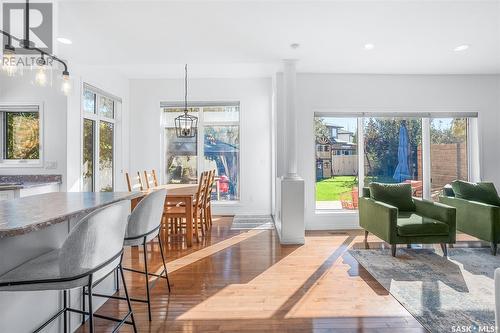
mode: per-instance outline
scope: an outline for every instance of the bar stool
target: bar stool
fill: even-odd
[[[144,267],[144,271],[123,267],[123,270],[146,275],[146,292],[147,300],[130,298],[133,301],[147,303],[148,309],[149,320],[152,321],[151,311],[149,276],[153,276],[166,279],[169,292],[170,293],[171,289],[164,255],[162,242],[160,238],[160,230],[167,190],[165,189],[160,189],[149,194],[141,200],[131,213],[125,235],[124,246],[138,246],[142,245],[143,249]],[[147,253],[147,243],[151,241],[157,237],[163,264],[163,271],[159,274],[152,273],[148,271]]]
[[[93,313],[92,300],[92,288],[117,269],[122,271],[121,261],[123,250],[123,243],[126,227],[124,221],[127,217],[130,205],[129,201],[122,201],[97,210],[89,214],[80,220],[71,231],[61,247],[44,254],[29,261],[0,276],[0,291],[29,291],[58,290],[63,291],[63,308],[33,332],[39,332],[61,315],[63,315],[64,332],[68,331],[67,311],[89,316],[89,332],[94,333],[94,317],[116,321],[118,325],[115,330],[119,329],[124,323],[131,324],[136,332],[136,327],[126,285],[123,278],[123,284],[128,306],[128,311],[124,318],[118,319]],[[67,303],[67,290],[88,287],[88,311],[71,308]],[[130,317],[131,321],[126,320]]]

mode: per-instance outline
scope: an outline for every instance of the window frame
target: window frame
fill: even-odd
[[[100,147],[100,126],[101,121],[113,124],[113,155],[112,178],[112,191],[114,191],[116,187],[116,183],[117,149],[116,145],[117,141],[117,119],[121,110],[121,98],[112,95],[100,89],[94,87],[85,83],[82,85],[81,100],[81,109],[80,162],[80,190],[83,191],[83,144],[84,120],[87,119],[93,121],[93,132],[94,136],[93,141],[93,173],[92,190],[93,192],[100,191],[100,165],[99,161]],[[101,115],[99,111],[101,96],[113,100],[113,118],[111,118]],[[85,101],[84,95],[85,91],[91,91],[94,95],[94,112],[86,112],[84,103]]]
[[[0,107],[19,107],[19,110],[11,111],[0,111],[0,168],[39,168],[44,166],[44,106],[43,102],[34,102],[26,103],[22,102],[6,103],[0,103]],[[5,135],[6,135],[4,127],[5,115],[8,112],[16,113],[23,112],[38,112],[39,132],[39,158],[35,160],[27,159],[8,159],[4,158],[5,154],[5,149],[4,145],[6,144]],[[39,111],[28,110],[30,111],[24,111],[21,107],[36,107]]]
[[[195,108],[199,108],[198,115],[197,140],[196,144],[197,150],[196,160],[197,172],[197,179],[199,179],[204,169],[205,158],[204,139],[206,127],[215,126],[238,126],[239,143],[238,174],[239,178],[238,185],[238,200],[230,200],[212,201],[216,205],[228,205],[239,204],[242,200],[243,191],[242,190],[242,159],[241,148],[242,144],[241,107],[241,102],[192,102],[188,104],[188,109]],[[160,104],[161,119],[160,124],[162,132],[161,139],[161,170],[160,179],[162,183],[166,182],[166,176],[165,172],[166,162],[166,151],[168,146],[165,133],[166,129],[176,127],[172,124],[168,126],[165,115],[165,109],[172,108],[184,108],[184,104],[181,102],[167,103],[162,101]],[[238,121],[206,121],[204,115],[204,109],[211,107],[229,107],[231,106],[238,106]]]
[[[374,117],[397,118],[420,118],[422,121],[422,160],[423,199],[431,200],[431,187],[430,178],[432,173],[430,159],[430,122],[432,119],[449,118],[466,118],[467,122],[467,132],[466,136],[467,152],[468,180],[474,182],[480,180],[480,168],[478,138],[478,124],[479,114],[477,111],[435,112],[345,112],[317,111],[313,113],[313,122],[316,117],[346,118],[347,117],[357,118],[358,156],[364,156],[365,152],[365,144],[364,129],[365,119]],[[314,208],[315,215],[334,214],[358,214],[358,209],[353,211],[341,209],[336,210],[320,209]],[[364,158],[358,158],[358,188],[362,188],[361,184],[365,183],[365,171]],[[314,190],[311,195],[316,203],[316,191],[314,182]],[[312,179],[317,179],[314,173]],[[316,141],[314,136],[313,145]],[[316,164],[315,155],[313,158]],[[360,196],[363,191],[359,191]],[[317,170],[314,167],[313,172]]]

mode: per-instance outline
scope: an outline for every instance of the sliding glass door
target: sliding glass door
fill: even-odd
[[[358,165],[359,161],[358,157],[357,124],[357,118],[325,117],[315,117],[314,121],[315,137],[316,179],[316,209],[324,209],[337,210],[341,209],[354,210],[358,208]]]
[[[315,194],[316,210],[356,210],[360,187],[367,186],[372,182],[393,183],[407,183],[411,185],[413,196],[428,199],[437,200],[442,187],[457,179],[470,180],[471,170],[471,165],[478,165],[471,162],[472,150],[477,148],[470,147],[471,135],[470,123],[475,121],[477,114],[445,114],[435,113],[395,115],[387,114],[367,114],[348,116],[337,116],[321,113],[314,116],[315,146]]]
[[[467,118],[433,118],[430,123],[430,136],[431,176],[430,180],[431,190],[431,198],[437,201],[439,193],[443,186],[457,179],[464,180],[468,180],[469,170],[468,155],[468,144],[467,135],[468,133]]]
[[[364,119],[364,161],[365,187],[371,182],[394,183],[410,183],[413,191],[413,196],[422,197],[423,189],[421,157],[422,141],[422,118],[396,118],[370,117]]]

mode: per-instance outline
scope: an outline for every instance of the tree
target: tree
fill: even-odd
[[[393,181],[392,177],[398,163],[399,130],[402,124],[406,126],[408,133],[408,150],[409,154],[408,163],[411,175],[416,176],[418,172],[418,168],[417,157],[418,147],[421,143],[421,134],[422,128],[420,119],[397,119],[369,118],[365,126],[365,151],[368,167],[368,175],[377,177],[379,180],[388,182]]]
[[[321,118],[315,117],[314,120],[314,130],[315,136],[316,138],[329,137],[329,133],[327,128],[325,124],[324,125],[324,120]]]

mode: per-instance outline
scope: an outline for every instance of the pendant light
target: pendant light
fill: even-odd
[[[15,58],[16,50],[12,45],[12,41],[18,42],[20,48],[32,51],[40,54],[40,58],[37,61],[38,65],[37,72],[35,75],[35,82],[37,85],[44,86],[47,84],[47,60],[52,60],[61,64],[64,68],[62,72],[62,85],[61,90],[67,95],[71,89],[71,85],[67,63],[56,56],[45,51],[37,47],[33,41],[29,39],[30,23],[30,5],[29,0],[26,0],[24,12],[24,38],[19,38],[14,36],[8,32],[0,30],[0,36],[4,35],[7,39],[7,43],[3,49],[2,69],[10,76],[14,76],[18,71],[18,65]]]
[[[179,116],[175,118],[175,124],[176,134],[178,138],[191,138],[196,136],[197,132],[197,127],[198,117],[194,116],[188,114],[188,109],[187,96],[188,92],[187,69],[187,63],[185,66],[185,93],[184,114]]]

